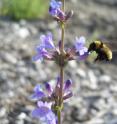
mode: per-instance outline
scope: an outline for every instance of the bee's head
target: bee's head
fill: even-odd
[[[96,47],[96,44],[94,42],[90,44],[88,50],[88,52],[95,51]]]

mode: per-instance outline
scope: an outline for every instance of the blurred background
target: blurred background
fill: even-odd
[[[42,63],[37,62],[37,63],[32,62],[32,57],[35,53],[34,50],[35,46],[39,43],[39,36],[48,32],[49,31],[53,32],[55,41],[55,45],[60,39],[60,30],[56,22],[50,16],[48,13],[48,6],[49,0],[0,0],[0,124],[41,124],[38,120],[31,117],[30,112],[34,109],[35,103],[31,102],[29,98],[33,90],[34,86],[38,83],[43,83],[47,81],[55,82],[59,72],[58,67],[54,63],[45,61]],[[94,63],[91,57],[84,61],[71,61],[65,69],[65,79],[71,78],[73,82],[73,86],[74,96],[65,104],[64,109],[64,124],[117,124],[117,64],[116,53],[112,53],[114,54],[112,62],[100,62]],[[70,46],[74,44],[75,37],[84,35],[87,39],[87,44],[95,40],[101,39],[104,41],[113,42],[117,43],[117,0],[66,0],[66,10],[74,9],[74,14],[67,24],[66,29],[65,42],[66,46]]]

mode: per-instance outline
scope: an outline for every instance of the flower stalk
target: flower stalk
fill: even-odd
[[[62,0],[62,5],[63,3],[62,9],[64,13],[65,7],[65,0]]]
[[[59,75],[55,84],[55,87],[52,87],[50,83],[48,82],[45,83],[45,87],[44,89],[40,86],[42,85],[38,85],[34,88],[34,92],[32,96],[31,97],[32,100],[36,100],[37,102],[37,106],[32,112],[32,116],[38,118],[39,118],[44,121],[48,124],[62,124],[62,115],[63,105],[64,101],[72,97],[73,95],[71,88],[72,83],[71,79],[64,80],[64,68],[67,64],[69,61],[78,59],[82,60],[86,58],[88,55],[87,49],[85,46],[85,37],[82,36],[78,38],[79,37],[76,37],[75,44],[70,48],[64,48],[65,30],[65,26],[67,21],[72,17],[73,13],[73,11],[72,10],[67,12],[65,10],[65,0],[51,0],[50,2],[49,11],[50,15],[57,21],[60,26],[61,32],[61,36],[59,40],[58,44],[56,47],[53,41],[53,36],[51,32],[48,32],[45,36],[45,34],[40,36],[40,40],[41,42],[36,48],[36,54],[33,58],[34,62],[38,60],[42,62],[44,60],[50,61],[54,61],[59,67]]]
[[[64,77],[64,67],[62,66],[60,66],[60,88],[59,101],[59,107],[62,108],[63,102],[63,91]],[[62,64],[64,60],[63,55],[64,57],[64,42],[65,28],[65,24],[63,21],[61,24],[61,44],[60,48],[61,52],[61,62]],[[58,124],[62,124],[61,114],[62,110],[60,110],[62,109],[58,110]],[[62,0],[62,6],[63,4],[62,9],[63,13],[65,10],[65,0]]]

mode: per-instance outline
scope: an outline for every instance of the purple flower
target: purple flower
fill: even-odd
[[[68,80],[66,80],[64,87],[64,92],[69,90],[71,88],[72,82],[69,78]]]
[[[41,46],[42,46],[46,49],[54,49],[55,48],[52,37],[52,33],[50,32],[46,35],[41,35],[40,38],[41,42]]]
[[[48,33],[47,35],[42,35],[40,36],[41,44],[36,47],[36,50],[37,54],[31,59],[34,61],[40,60],[41,62],[44,58],[48,59],[51,59],[52,57],[48,51],[48,50],[52,49],[53,51],[55,48],[52,37],[52,33]]]
[[[45,95],[45,94],[42,89],[40,85],[38,84],[39,85],[35,86],[34,91],[34,93],[31,97],[31,99],[35,99],[38,100],[46,96]]]
[[[68,99],[73,96],[73,94],[70,88],[71,88],[72,84],[72,82],[69,78],[68,81],[67,79],[64,85],[64,91],[63,89],[64,93],[63,99],[65,100]]]
[[[47,116],[45,120],[47,123],[48,124],[57,124],[57,118],[53,112],[51,111]]]
[[[90,53],[89,52],[85,52],[84,55],[79,56],[79,58],[80,60],[84,60],[88,57]]]
[[[50,4],[50,8],[51,7],[54,9],[58,9],[62,6],[62,2],[54,0],[51,0]]]
[[[75,44],[72,48],[66,50],[66,51],[68,58],[66,59],[71,60],[77,60],[75,59],[83,60],[87,58],[90,53],[89,54],[88,49],[89,48],[85,47],[85,37],[82,36],[79,38],[76,37]]]
[[[55,0],[51,0],[49,10],[50,15],[51,15],[58,21],[66,21],[70,18],[72,17],[73,13],[73,11],[71,11],[67,13],[63,12],[61,8],[62,6],[62,2],[60,1]]]
[[[53,16],[57,16],[59,11],[60,11],[60,7],[62,6],[62,2],[54,0],[51,0],[50,3],[49,13]]]
[[[46,91],[50,94],[52,94],[53,90],[53,89],[49,83],[47,81],[45,84]]]
[[[49,100],[53,92],[53,89],[51,85],[47,82],[45,83],[45,87],[43,90],[40,84],[39,86],[39,84],[35,86],[34,91],[35,92],[31,95],[31,99],[34,100],[43,100],[41,99],[45,100],[43,99],[48,100]]]
[[[84,55],[88,50],[84,45],[85,45],[85,37],[82,36],[79,38],[76,37],[76,43],[75,44],[76,52],[78,52],[80,56]]]
[[[44,121],[48,123],[46,124],[50,124],[50,122],[53,122],[51,124],[56,124],[56,117],[54,113],[52,112],[51,107],[52,104],[50,103],[38,101],[37,105],[37,109],[36,107],[32,112],[32,117],[34,117],[39,118],[39,119]]]
[[[35,61],[39,60],[42,61],[44,57],[44,56],[48,56],[48,53],[46,49],[45,51],[45,48],[41,45],[36,48],[37,54],[34,56],[33,56],[32,60]]]
[[[58,10],[58,12],[57,17],[58,15],[59,20],[64,21],[66,20],[66,15],[62,10]]]

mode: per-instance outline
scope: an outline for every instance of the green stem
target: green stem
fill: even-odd
[[[63,3],[62,9],[64,13],[65,7],[65,0],[62,0],[62,5]]]
[[[63,91],[64,77],[64,67],[62,66],[60,66],[60,88],[59,101],[59,107],[62,108],[63,102]],[[61,49],[60,47],[61,55],[61,61],[60,59],[61,63],[65,60],[63,60],[64,58],[63,59],[64,53],[64,41],[65,29],[65,25],[63,22],[61,25]],[[57,113],[58,113],[58,124],[62,124],[61,115],[61,109],[59,109]],[[63,3],[62,9],[64,13],[65,5],[65,0],[62,0],[62,5]]]
[[[58,124],[62,124],[61,119],[61,111],[59,110],[57,110],[58,122]]]

